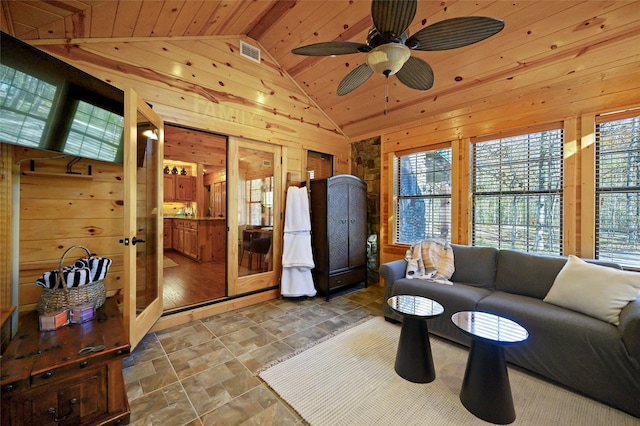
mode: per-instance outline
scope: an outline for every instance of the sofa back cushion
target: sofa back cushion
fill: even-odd
[[[498,254],[498,263],[495,286],[496,290],[542,299],[546,296],[554,282],[556,277],[567,261],[567,257],[561,256],[543,255],[512,250],[501,249]],[[621,269],[619,265],[611,262],[588,259],[583,259],[589,263]]]
[[[498,253],[498,267],[496,277],[496,289],[515,294],[543,299],[547,294],[553,284],[556,277],[565,264],[567,259],[560,256],[543,255],[503,249]]]
[[[498,250],[490,247],[479,247],[451,244],[453,249],[455,270],[450,280],[454,282],[462,283],[480,288],[493,289],[496,276]]]

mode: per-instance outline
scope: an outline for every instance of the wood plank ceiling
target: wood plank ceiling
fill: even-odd
[[[371,24],[370,1],[337,0],[323,1],[302,0],[216,1],[179,0],[109,1],[70,0],[42,1],[2,1],[1,30],[26,41],[41,40],[122,39],[156,39],[164,37],[203,39],[228,35],[239,35],[249,37],[293,79],[348,137],[355,139],[400,130],[412,123],[439,115],[453,120],[468,113],[472,105],[484,104],[489,109],[494,102],[504,102],[505,97],[518,101],[519,93],[543,90],[549,84],[561,85],[570,90],[595,72],[608,76],[637,74],[640,61],[640,2],[629,0],[597,1],[419,1],[416,17],[409,29],[411,35],[423,27],[448,18],[473,15],[504,19],[505,29],[494,37],[473,45],[449,51],[411,53],[431,64],[435,74],[435,86],[426,92],[405,88],[393,75],[389,80],[389,114],[383,115],[385,90],[383,76],[375,75],[359,88],[343,97],[336,96],[337,85],[350,70],[364,62],[365,54],[354,54],[335,57],[308,57],[291,54],[292,48],[321,41],[344,40],[364,42]],[[553,100],[539,98],[530,102],[549,102]],[[592,87],[596,93],[607,88]]]

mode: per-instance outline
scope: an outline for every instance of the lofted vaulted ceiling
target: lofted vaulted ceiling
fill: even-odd
[[[484,16],[502,19],[505,23],[505,29],[495,36],[471,46],[445,51],[411,53],[431,64],[435,75],[435,83],[429,91],[418,91],[404,87],[393,75],[389,80],[389,113],[383,116],[385,89],[383,76],[375,75],[359,88],[344,96],[336,96],[337,85],[347,73],[365,61],[365,54],[353,54],[334,57],[309,57],[291,54],[293,48],[313,43],[338,40],[365,42],[371,23],[371,1],[338,0],[322,1],[305,0],[211,1],[184,0],[104,1],[73,0],[23,1],[2,0],[2,30],[25,41],[48,40],[116,39],[203,38],[236,35],[249,37],[303,90],[348,137],[355,138],[380,134],[385,128],[397,131],[410,124],[438,115],[454,120],[469,113],[471,105],[483,104],[488,108],[507,97],[514,100],[527,96],[527,102],[553,102],[553,99],[536,98],[535,94],[551,84],[579,87],[585,77],[598,73],[609,78],[637,73],[640,64],[640,2],[631,0],[614,1],[419,1],[416,16],[409,29],[410,35],[425,26],[445,19],[464,16]],[[607,92],[604,84],[592,90]]]

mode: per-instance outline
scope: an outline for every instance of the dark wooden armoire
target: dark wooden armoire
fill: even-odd
[[[367,283],[367,209],[366,205],[367,197],[366,183],[357,177],[350,175],[339,175],[324,179],[310,181],[311,235],[315,267],[313,271],[315,287],[329,300],[331,291],[342,287],[360,283]]]

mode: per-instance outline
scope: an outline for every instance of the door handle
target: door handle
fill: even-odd
[[[137,244],[135,243],[143,243],[146,241],[143,239],[138,239],[134,236],[131,241],[132,244],[135,245]]]

